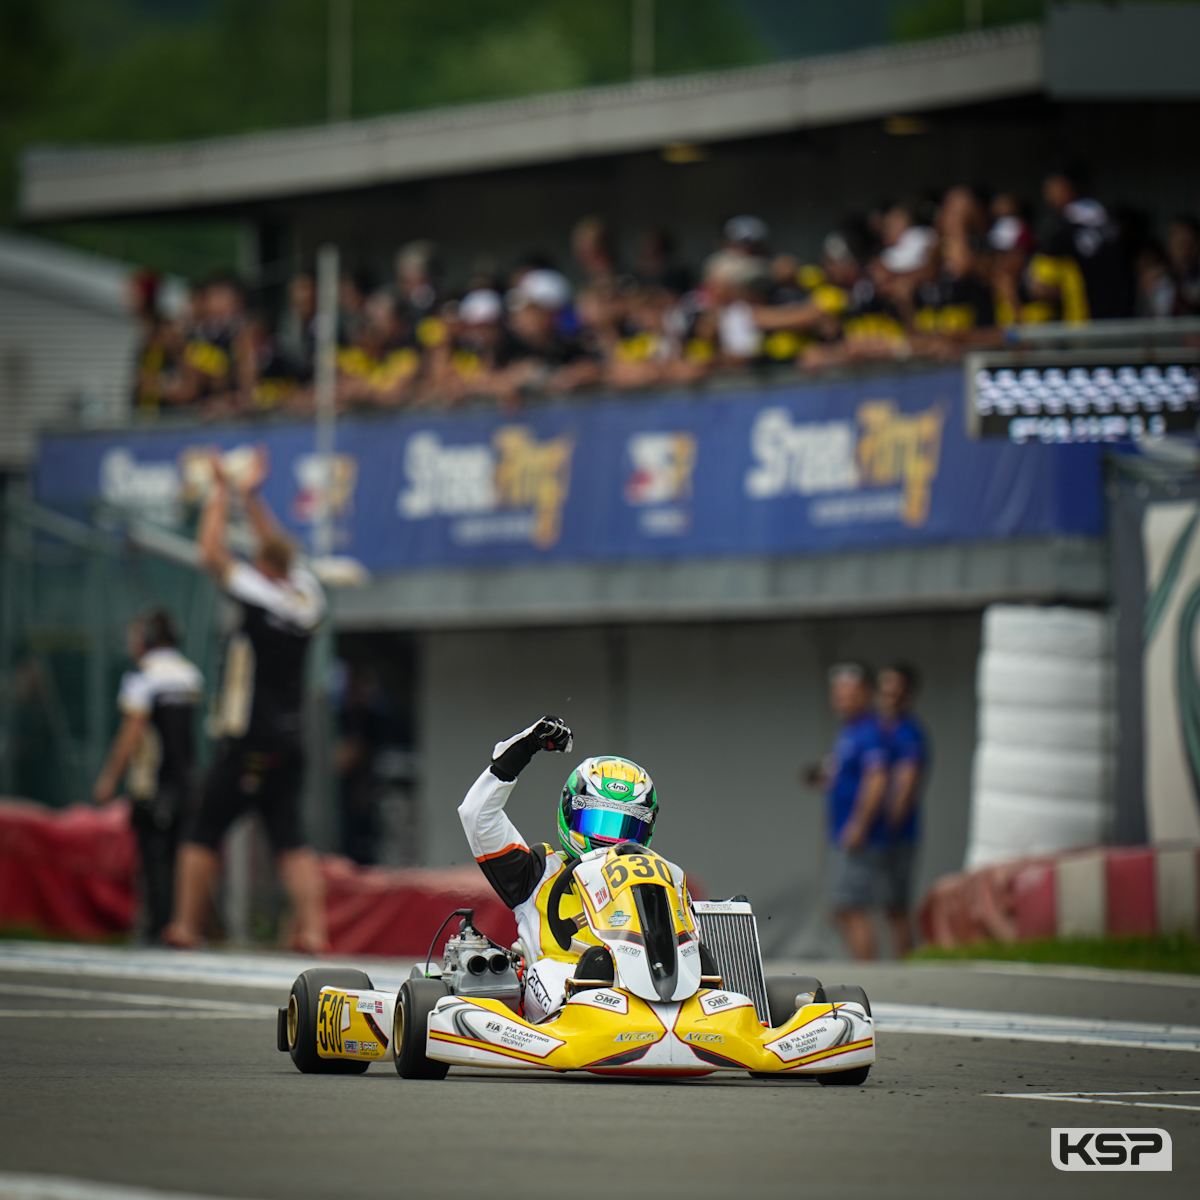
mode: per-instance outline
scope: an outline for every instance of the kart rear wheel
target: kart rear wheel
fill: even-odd
[[[864,989],[856,985],[838,984],[825,987],[826,999],[832,1003],[850,1002],[860,1004],[869,1017],[871,1013],[870,1003]],[[824,1086],[858,1086],[865,1082],[870,1072],[870,1064],[863,1066],[817,1076],[818,1082]]]
[[[352,990],[373,990],[371,980],[364,972],[350,968],[312,968],[298,976],[292,987],[287,1010],[287,1032],[288,1050],[295,1065],[302,1073],[357,1074],[365,1072],[370,1064],[366,1061],[320,1058],[317,1048],[317,1009],[322,987]]]
[[[765,981],[771,1027],[778,1028],[787,1022],[794,1014],[797,1008],[795,1001],[798,994],[807,992],[818,993],[822,988],[821,982],[814,977],[799,975],[766,977]]]
[[[438,1001],[449,993],[446,983],[439,979],[410,979],[402,985],[395,1007],[393,1037],[396,1071],[404,1079],[444,1080],[449,1070],[449,1064],[429,1058],[426,1053],[428,1018]]]

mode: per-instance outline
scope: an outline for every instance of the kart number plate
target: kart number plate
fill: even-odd
[[[624,887],[638,883],[653,883],[672,887],[673,881],[668,864],[656,855],[626,855],[605,865],[603,873],[611,891],[614,895]]]

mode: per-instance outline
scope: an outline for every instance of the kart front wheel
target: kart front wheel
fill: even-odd
[[[822,1074],[816,1076],[819,1083],[824,1086],[859,1086],[865,1082],[870,1072],[870,1065],[867,1065],[838,1072],[834,1072]]]
[[[349,1074],[366,1072],[370,1061],[320,1058],[317,1048],[317,1013],[321,988],[326,987],[356,991],[373,991],[371,980],[364,972],[349,968],[312,968],[302,973],[293,984],[286,1013],[286,1032],[287,1048],[297,1069],[304,1073]]]
[[[449,1064],[429,1058],[426,1053],[428,1020],[430,1014],[440,999],[449,994],[446,984],[439,979],[410,979],[402,985],[395,1007],[393,1037],[396,1071],[404,1079],[443,1080],[449,1071]]]
[[[871,1015],[870,1003],[864,989],[856,985],[838,984],[825,987],[826,999],[831,1003],[853,1002],[861,1005],[867,1015]],[[865,1082],[870,1072],[870,1064],[838,1072],[834,1072],[817,1076],[819,1083],[825,1086],[858,1086]]]

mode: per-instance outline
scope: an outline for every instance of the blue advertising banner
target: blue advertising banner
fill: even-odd
[[[619,399],[541,407],[519,414],[402,415],[346,419],[339,424],[332,497],[337,526],[337,552],[353,556],[374,572],[451,565],[824,553],[845,549],[1063,534],[1099,534],[1103,522],[1102,448],[1094,445],[1025,445],[969,439],[964,431],[962,373],[951,370],[899,377],[756,390],[720,396]],[[274,463],[265,498],[307,545],[321,476],[310,424],[53,434],[42,438],[35,474],[36,499],[49,506],[78,513],[103,500],[172,527],[184,526],[208,485],[208,454],[265,442]]]

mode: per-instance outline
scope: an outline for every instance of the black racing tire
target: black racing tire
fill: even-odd
[[[838,984],[825,987],[826,999],[832,1003],[851,1002],[861,1004],[868,1017],[871,1013],[870,1003],[864,989],[856,985]],[[867,1080],[870,1070],[870,1064],[843,1071],[817,1075],[818,1082],[824,1086],[859,1086]]]
[[[840,984],[826,986],[824,989],[826,1000],[831,1003],[852,1002],[862,1005],[867,1015],[872,1016],[869,1001],[864,989],[856,985]]]
[[[449,1071],[449,1064],[428,1057],[426,1053],[428,1017],[440,999],[450,993],[442,979],[409,979],[402,986],[396,1003],[393,1030],[393,1043],[396,1071],[403,1079],[443,1080]]]
[[[805,992],[821,993],[822,983],[814,977],[801,975],[767,976],[765,981],[771,1027],[778,1028],[787,1022],[795,1013],[796,1009],[795,999],[798,994]]]
[[[867,1080],[870,1070],[870,1064],[842,1071],[822,1074],[815,1076],[822,1086],[859,1086]]]
[[[307,970],[297,977],[292,987],[287,1012],[287,1030],[288,1050],[297,1069],[303,1073],[344,1074],[361,1074],[367,1070],[370,1062],[345,1059],[327,1059],[319,1057],[317,1047],[317,1010],[321,989],[325,987],[352,990],[373,990],[372,982],[364,972],[350,968],[319,967]]]

